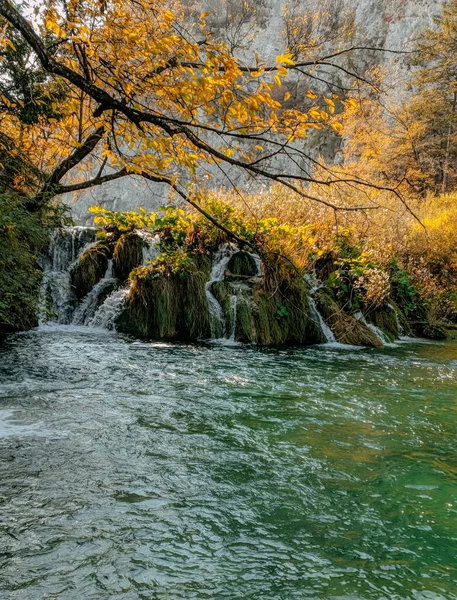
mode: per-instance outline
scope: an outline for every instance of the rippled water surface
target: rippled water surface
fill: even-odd
[[[0,348],[0,597],[7,599],[133,599],[184,600],[394,599],[457,599],[457,344],[406,343],[379,350],[357,350],[323,347],[289,350],[150,344],[111,334],[87,330],[42,330],[10,337]]]

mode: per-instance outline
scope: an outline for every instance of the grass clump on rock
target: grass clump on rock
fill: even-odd
[[[132,232],[121,235],[121,236],[117,241],[114,248],[113,257],[113,272],[116,277],[122,281],[127,280],[131,271],[142,263],[143,257],[144,240],[137,234]]]
[[[326,342],[324,336],[318,324],[311,313],[307,286],[301,277],[296,276],[292,278],[283,278],[278,280],[275,289],[271,290],[263,284],[256,284],[253,289],[253,299],[255,307],[253,314],[257,340],[260,345],[280,345],[284,344],[307,345]]]
[[[211,264],[207,257],[199,256],[186,262],[186,272],[173,268],[165,269],[164,261],[137,269],[132,274],[133,282],[126,306],[117,323],[118,330],[139,336],[154,339],[170,339],[187,340],[208,337],[210,333],[209,313],[205,290],[205,286],[209,276]]]
[[[102,242],[90,248],[83,253],[78,263],[71,271],[71,283],[76,296],[80,300],[86,296],[90,291],[104,276],[108,267],[108,263],[112,256],[112,251],[109,245]]]
[[[331,296],[328,292],[321,290],[316,293],[315,299],[319,310],[335,336],[337,342],[357,346],[379,347],[383,344],[374,333],[363,323],[357,319],[345,313],[335,300]]]

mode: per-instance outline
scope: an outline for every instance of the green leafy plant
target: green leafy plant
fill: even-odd
[[[287,317],[289,314],[287,307],[282,304],[279,302],[277,302],[277,305],[276,316],[281,319],[282,318]]]

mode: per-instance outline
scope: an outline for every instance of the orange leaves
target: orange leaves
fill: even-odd
[[[186,176],[192,180],[211,162],[243,162],[249,166],[257,163],[259,153],[272,157],[272,143],[283,148],[294,141],[305,138],[311,128],[317,129],[328,123],[336,105],[332,99],[317,102],[306,113],[283,107],[292,96],[283,83],[294,63],[291,53],[280,54],[273,65],[268,66],[256,56],[255,65],[247,66],[235,58],[227,46],[204,30],[205,12],[192,24],[177,0],[164,4],[158,0],[111,0],[100,5],[100,0],[67,0],[69,13],[42,10],[42,21],[46,30],[60,39],[56,49],[56,61],[66,65],[103,94],[94,94],[74,78],[68,78],[75,85],[67,84],[70,92],[65,111],[65,118],[59,123],[48,122],[42,131],[43,140],[49,140],[44,161],[49,165],[66,155],[78,142],[81,132],[85,135],[101,123],[92,116],[100,114],[107,135],[96,149],[98,159],[107,160],[107,167],[126,169],[130,173],[161,173],[182,182]],[[317,100],[317,95],[308,90],[307,98]]]

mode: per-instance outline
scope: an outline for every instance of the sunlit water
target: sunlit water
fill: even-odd
[[[0,348],[0,598],[11,599],[58,599],[259,600],[457,599],[457,344],[407,343],[379,350],[358,350],[327,347],[268,351],[242,346],[194,346],[145,343],[105,332],[66,328],[43,330],[10,337]]]

